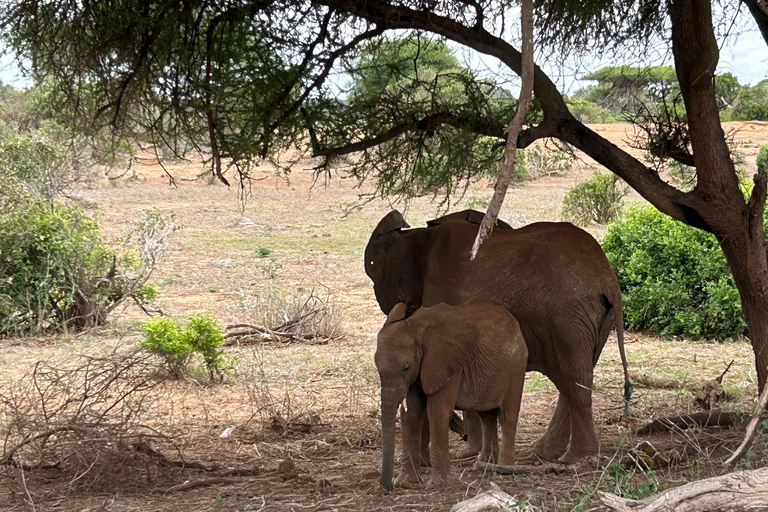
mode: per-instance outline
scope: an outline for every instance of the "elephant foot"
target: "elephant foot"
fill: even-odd
[[[413,488],[421,485],[421,480],[419,476],[411,471],[403,471],[394,479],[394,484],[399,487],[406,488]]]
[[[574,464],[579,462],[586,458],[594,456],[598,454],[598,449],[596,448],[592,450],[576,450],[570,449],[563,455],[557,460],[560,462],[566,464]]]
[[[544,436],[535,442],[532,448],[532,453],[538,458],[551,461],[555,461],[565,454],[567,446],[560,446],[559,443],[554,443],[548,440]]]

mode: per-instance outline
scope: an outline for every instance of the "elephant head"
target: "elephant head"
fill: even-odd
[[[413,312],[421,306],[421,295],[422,283],[420,269],[421,254],[413,244],[416,240],[412,235],[416,232],[423,232],[423,229],[405,231],[401,229],[410,227],[405,221],[400,211],[394,210],[382,219],[374,230],[365,251],[365,272],[373,281],[375,294],[382,311],[387,315],[398,302],[406,303],[408,313]]]
[[[442,308],[449,308],[444,304],[420,310],[408,318],[406,304],[398,303],[392,308],[383,327],[378,335],[375,359],[381,382],[381,416],[383,449],[381,483],[383,487],[391,490],[394,465],[395,421],[398,407],[406,397],[410,387],[418,380],[424,393],[428,395],[442,388],[452,376],[461,371],[461,366],[479,338],[479,331],[473,326],[453,318],[447,309],[443,314]]]
[[[402,302],[406,304],[408,314],[422,306],[424,265],[430,250],[429,233],[438,226],[451,221],[479,225],[485,215],[478,211],[468,209],[444,216],[427,222],[427,228],[405,229],[410,227],[399,211],[393,210],[382,219],[373,231],[365,251],[365,271],[372,280],[377,301],[384,313],[388,315],[396,303]],[[510,225],[497,219],[496,229],[513,229]]]

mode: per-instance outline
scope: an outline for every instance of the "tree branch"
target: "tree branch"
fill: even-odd
[[[534,77],[533,92],[541,104],[544,114],[542,129],[525,131],[523,137],[526,145],[532,142],[531,136],[545,133],[572,144],[622,178],[633,188],[661,211],[679,220],[707,230],[708,225],[695,211],[701,202],[693,195],[679,191],[662,180],[658,174],[627,153],[598,135],[575,119],[569,111],[557,87],[539,67],[534,65]],[[470,28],[451,19],[428,11],[419,11],[400,5],[392,5],[383,0],[314,0],[320,4],[338,8],[368,21],[384,25],[389,29],[411,29],[426,30],[447,38],[484,54],[496,57],[513,71],[520,74],[522,70],[521,54],[514,47],[483,29]]]
[[[533,0],[522,0],[521,13],[522,65],[522,82],[519,98],[517,102],[515,115],[507,127],[507,138],[502,165],[492,198],[477,233],[470,255],[470,260],[474,260],[482,243],[491,233],[496,222],[511,180],[511,176],[515,166],[517,149],[517,139],[528,112],[532,97],[534,76],[533,43]]]

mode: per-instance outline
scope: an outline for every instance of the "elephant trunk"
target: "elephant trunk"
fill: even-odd
[[[398,406],[402,401],[403,397],[395,390],[382,388],[381,397],[381,406],[382,442],[383,446],[382,467],[380,482],[383,487],[388,490],[393,490],[394,453],[395,449],[395,423]]]

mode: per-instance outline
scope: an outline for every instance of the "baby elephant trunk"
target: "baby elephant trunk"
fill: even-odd
[[[394,450],[395,452],[395,422],[398,407],[403,399],[395,389],[387,388],[382,388],[381,396],[382,412],[381,416],[383,453],[382,458],[382,467],[380,483],[386,490],[393,490]]]

